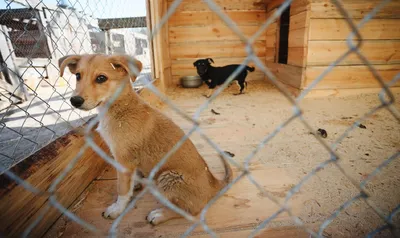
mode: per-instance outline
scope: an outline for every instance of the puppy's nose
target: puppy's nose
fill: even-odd
[[[84,103],[84,99],[82,97],[78,96],[74,96],[70,98],[70,101],[73,106],[77,108],[79,108]]]

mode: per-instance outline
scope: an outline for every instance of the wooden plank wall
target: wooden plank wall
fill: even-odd
[[[213,58],[216,66],[221,66],[229,64],[241,64],[247,55],[244,44],[240,40],[240,38],[201,0],[184,0],[176,10],[168,22],[169,52],[171,63],[172,74],[174,83],[178,83],[180,77],[187,75],[197,75],[193,62],[200,58]],[[264,2],[260,0],[214,0],[223,10],[238,26],[245,36],[250,37],[257,31],[265,20],[266,14],[266,6]],[[266,55],[266,35],[263,33],[254,45],[255,52],[260,58],[264,59]],[[256,69],[254,73],[249,73],[248,80],[264,79],[263,73]],[[172,0],[168,0],[168,7],[171,7]]]
[[[317,76],[323,72],[330,63],[334,61],[348,50],[348,48],[345,41],[350,32],[350,28],[344,18],[333,4],[328,0],[311,0],[311,7],[309,27],[309,36],[307,62],[307,66],[304,87],[308,86]],[[391,1],[371,20],[364,25],[360,31],[363,41],[360,51],[368,58],[373,65],[386,81],[390,81],[400,70],[400,1]],[[368,69],[354,53],[343,61],[316,86],[317,89],[371,88],[376,88],[380,87]],[[356,24],[372,10],[382,0],[342,0],[344,7],[352,17]],[[399,82],[396,86],[400,86]]]
[[[152,67],[153,78],[160,82],[156,86],[163,92],[165,92],[166,88],[172,85],[171,65],[171,61],[168,48],[169,44],[168,31],[168,22],[162,26],[162,27],[157,34],[156,34],[151,42],[152,47],[150,48],[152,49],[153,69]],[[147,0],[147,20],[150,29],[154,29],[160,22],[162,17],[166,14],[167,10],[167,1]]]
[[[307,55],[307,48],[308,38],[310,6],[308,0],[295,0],[291,3],[290,12],[289,39],[288,52],[288,60],[287,64],[278,64],[277,62],[279,43],[279,17],[267,28],[266,35],[266,65],[277,78],[284,84],[295,88],[300,89],[303,78],[306,65]],[[275,13],[277,9],[284,1],[282,0],[274,0],[270,1],[267,1],[267,19]]]

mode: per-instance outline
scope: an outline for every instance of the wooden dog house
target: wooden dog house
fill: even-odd
[[[345,18],[330,0],[294,0],[286,11],[272,23],[253,45],[255,53],[277,77],[283,83],[297,92],[304,89],[333,62],[348,50],[346,39],[350,33],[350,28]],[[163,70],[167,72],[169,83],[178,84],[180,76],[197,74],[192,64],[196,59],[210,57],[220,66],[235,63],[241,63],[247,55],[245,46],[234,32],[203,2],[199,0],[189,0],[182,2],[164,27],[159,55],[163,55]],[[373,18],[360,28],[360,33],[364,42],[359,50],[369,61],[387,83],[400,71],[400,3],[396,1],[391,1],[382,8]],[[355,53],[351,53],[348,57],[343,60],[314,87],[314,92],[320,91],[328,93],[333,93],[345,89],[377,89],[381,87],[368,69]],[[284,0],[240,0],[228,1],[221,0],[216,2],[236,24],[246,37],[251,37],[269,17],[273,15]],[[343,0],[343,6],[356,25],[372,10],[381,0],[354,1]],[[249,74],[248,80],[264,80],[264,74],[257,68],[254,73]],[[168,0],[159,7],[165,12],[174,1]],[[400,86],[399,82],[393,86]]]
[[[288,50],[287,61],[283,64],[279,64],[279,53],[281,40],[279,36],[282,18],[272,24],[267,33],[267,50],[266,64],[282,82],[298,89],[303,89],[308,87],[316,77],[320,75],[326,68],[348,50],[346,39],[351,31],[347,21],[334,4],[327,0],[310,1],[296,0],[291,4],[288,15],[290,15],[289,24],[288,44],[286,46]],[[399,28],[400,20],[400,10],[398,1],[393,1],[381,9],[377,14],[359,30],[363,40],[360,51],[380,74],[386,82],[391,81],[400,70],[400,32]],[[326,89],[330,90],[345,89],[377,88],[381,87],[373,76],[368,67],[359,59],[355,53],[352,53],[342,61],[316,85],[314,89]],[[343,1],[343,6],[352,18],[354,24],[358,24],[380,1]],[[267,7],[268,15],[274,14],[277,6],[273,3],[278,1],[272,1]],[[400,87],[400,81],[395,85]]]

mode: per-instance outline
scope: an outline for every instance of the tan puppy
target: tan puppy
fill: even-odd
[[[126,173],[118,172],[118,200],[103,213],[103,217],[113,219],[117,217],[123,212],[133,195],[133,189],[135,185],[135,178],[140,172],[143,176],[147,177],[152,169],[173,146],[184,136],[184,132],[168,118],[159,111],[148,104],[138,96],[129,83],[109,108],[104,117],[99,120],[99,132],[109,147],[114,158],[130,171]],[[197,215],[212,197],[231,180],[232,174],[231,168],[223,158],[226,176],[223,181],[217,180],[210,172],[207,165],[190,140],[187,141],[173,154],[155,176],[155,182],[160,192],[171,202],[192,215]],[[73,106],[83,110],[90,110],[97,107],[102,108],[124,80],[136,79],[134,67],[141,71],[142,63],[126,55],[111,56],[103,55],[70,55],[59,59],[60,75],[63,75],[65,67],[68,66],[71,73],[76,75],[77,79],[76,86],[71,102]],[[173,218],[179,217],[179,215],[165,207],[152,211],[147,217],[148,222],[155,225]]]

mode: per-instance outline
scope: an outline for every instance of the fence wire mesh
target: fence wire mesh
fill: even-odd
[[[125,85],[118,89],[102,111],[97,114],[94,120],[87,121],[93,114],[74,109],[69,103],[75,77],[63,78],[56,76],[59,72],[57,59],[69,54],[98,53],[127,53],[135,56],[144,63],[144,70],[141,74],[143,80],[138,80],[137,88],[146,87],[174,111],[193,124],[191,129],[161,160],[153,169],[148,177],[140,180],[146,187],[129,204],[122,214],[112,222],[108,235],[116,236],[118,227],[124,217],[146,193],[151,193],[163,204],[192,223],[190,227],[182,236],[187,237],[200,225],[211,237],[217,237],[217,233],[208,225],[205,218],[212,205],[238,182],[245,179],[249,180],[261,194],[280,207],[269,217],[259,222],[250,235],[255,236],[282,213],[288,214],[296,225],[314,237],[324,237],[326,228],[347,208],[356,202],[363,201],[379,216],[383,225],[372,229],[367,236],[372,237],[385,230],[389,230],[393,236],[399,236],[399,226],[392,220],[400,210],[400,203],[388,213],[371,201],[365,185],[400,157],[399,150],[389,157],[364,179],[360,182],[356,180],[338,163],[341,157],[336,150],[343,140],[364,121],[379,111],[386,110],[400,123],[400,112],[393,106],[395,99],[390,87],[400,80],[400,72],[387,84],[371,62],[359,51],[363,41],[360,29],[378,13],[391,0],[382,0],[360,21],[355,22],[340,0],[330,0],[344,18],[351,32],[347,39],[348,50],[328,66],[298,97],[294,98],[265,64],[255,53],[254,44],[257,38],[288,8],[292,1],[286,0],[277,9],[262,25],[254,35],[247,37],[227,14],[223,12],[223,7],[213,0],[203,0],[207,7],[219,17],[245,44],[247,57],[223,85],[216,90],[208,100],[199,106],[193,117],[189,115],[153,85],[150,75],[150,62],[149,43],[159,32],[183,1],[179,0],[173,1],[166,13],[152,29],[145,29],[143,18],[119,20],[96,19],[107,15],[107,12],[118,12],[114,7],[135,5],[126,1],[99,1],[95,4],[85,1],[74,1],[59,1],[52,5],[47,1],[5,1],[4,8],[0,12],[1,38],[1,60],[0,117],[0,155],[1,171],[26,189],[38,196],[46,196],[49,200],[50,204],[70,219],[90,231],[99,235],[103,235],[99,228],[80,218],[59,202],[56,193],[57,188],[86,150],[91,148],[116,169],[120,171],[126,170],[123,166],[111,158],[93,141],[91,133],[92,129],[105,113]],[[283,203],[257,181],[249,168],[256,154],[286,127],[297,119],[313,134],[315,129],[304,117],[300,103],[304,98],[318,83],[350,54],[356,54],[359,59],[370,71],[383,90],[379,94],[380,104],[360,117],[331,144],[314,134],[317,141],[329,154],[328,158],[306,174],[300,181],[287,192]],[[293,113],[270,133],[265,136],[254,149],[244,159],[244,163],[240,164],[226,154],[202,129],[199,119],[200,115],[245,67],[250,61],[263,72],[269,80],[292,105]],[[201,137],[239,171],[234,179],[213,198],[204,208],[198,217],[193,216],[170,202],[158,189],[153,179],[168,159],[195,132],[200,133]],[[292,210],[289,202],[311,178],[315,176],[329,165],[334,165],[359,192],[346,201],[328,216],[317,230],[310,229]],[[85,134],[86,142],[79,152],[58,177],[52,183],[48,191],[41,191],[12,173],[8,168],[68,131],[88,121]],[[41,220],[47,211],[46,209],[24,232],[24,237],[28,235]]]

